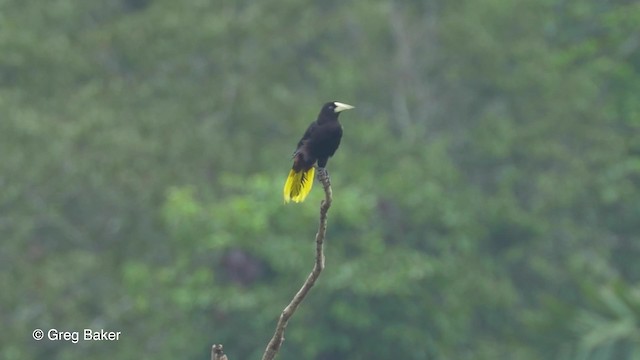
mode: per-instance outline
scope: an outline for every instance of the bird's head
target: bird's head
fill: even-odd
[[[343,111],[352,109],[355,107],[350,105],[335,101],[324,104],[321,110],[319,118],[332,119],[337,119],[338,115]]]

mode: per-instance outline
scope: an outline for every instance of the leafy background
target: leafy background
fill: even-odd
[[[289,326],[280,359],[640,359],[640,36],[640,6],[636,1],[490,0],[215,1],[197,0],[25,1],[0,0],[0,320],[0,359],[206,359],[212,343],[223,343],[231,360],[259,358],[271,334],[278,314],[311,269],[320,187],[302,205],[283,205],[281,191],[294,145],[323,102],[338,99],[358,107],[342,116],[345,134],[341,148],[329,164],[335,198],[329,219],[326,271]],[[35,342],[30,334],[34,328],[67,330],[104,329],[123,332],[119,342]]]

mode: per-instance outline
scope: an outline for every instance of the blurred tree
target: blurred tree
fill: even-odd
[[[212,343],[223,343],[230,359],[257,358],[262,352],[279,313],[308,271],[320,191],[311,193],[310,206],[283,206],[280,192],[295,143],[324,100],[344,100],[357,106],[354,116],[344,120],[343,148],[330,165],[335,197],[329,224],[326,273],[291,323],[282,359],[388,358],[427,359],[632,359],[640,357],[638,310],[640,207],[640,106],[636,98],[640,88],[640,3],[626,1],[478,0],[405,2],[378,0],[312,3],[290,0],[243,1],[149,0],[28,2],[0,0],[0,232],[3,242],[0,264],[0,319],[9,329],[0,340],[0,359],[207,358]],[[27,336],[34,328],[66,330],[107,329],[124,332],[119,342],[36,342]]]

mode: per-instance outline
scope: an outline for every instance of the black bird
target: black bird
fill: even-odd
[[[322,168],[326,167],[329,157],[333,156],[339,146],[342,135],[342,127],[338,120],[340,112],[354,108],[353,106],[335,101],[326,103],[322,108],[316,121],[312,122],[305,132],[302,138],[298,143],[297,148],[293,155],[294,162],[284,186],[284,198],[285,202],[293,201],[302,203],[312,188],[315,173],[314,166],[317,162],[318,167]]]

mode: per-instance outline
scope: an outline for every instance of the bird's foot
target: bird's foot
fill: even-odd
[[[330,186],[330,178],[328,172],[325,168],[321,167],[317,167],[317,178],[320,183],[325,187]]]
[[[329,177],[328,172],[325,167],[317,167],[317,175],[318,179],[320,182],[324,182],[323,180]]]
[[[321,216],[326,216],[326,212],[330,206],[332,199],[331,181],[327,170],[322,167],[317,167],[317,175],[318,181],[322,184],[325,194],[325,199],[321,201]]]

